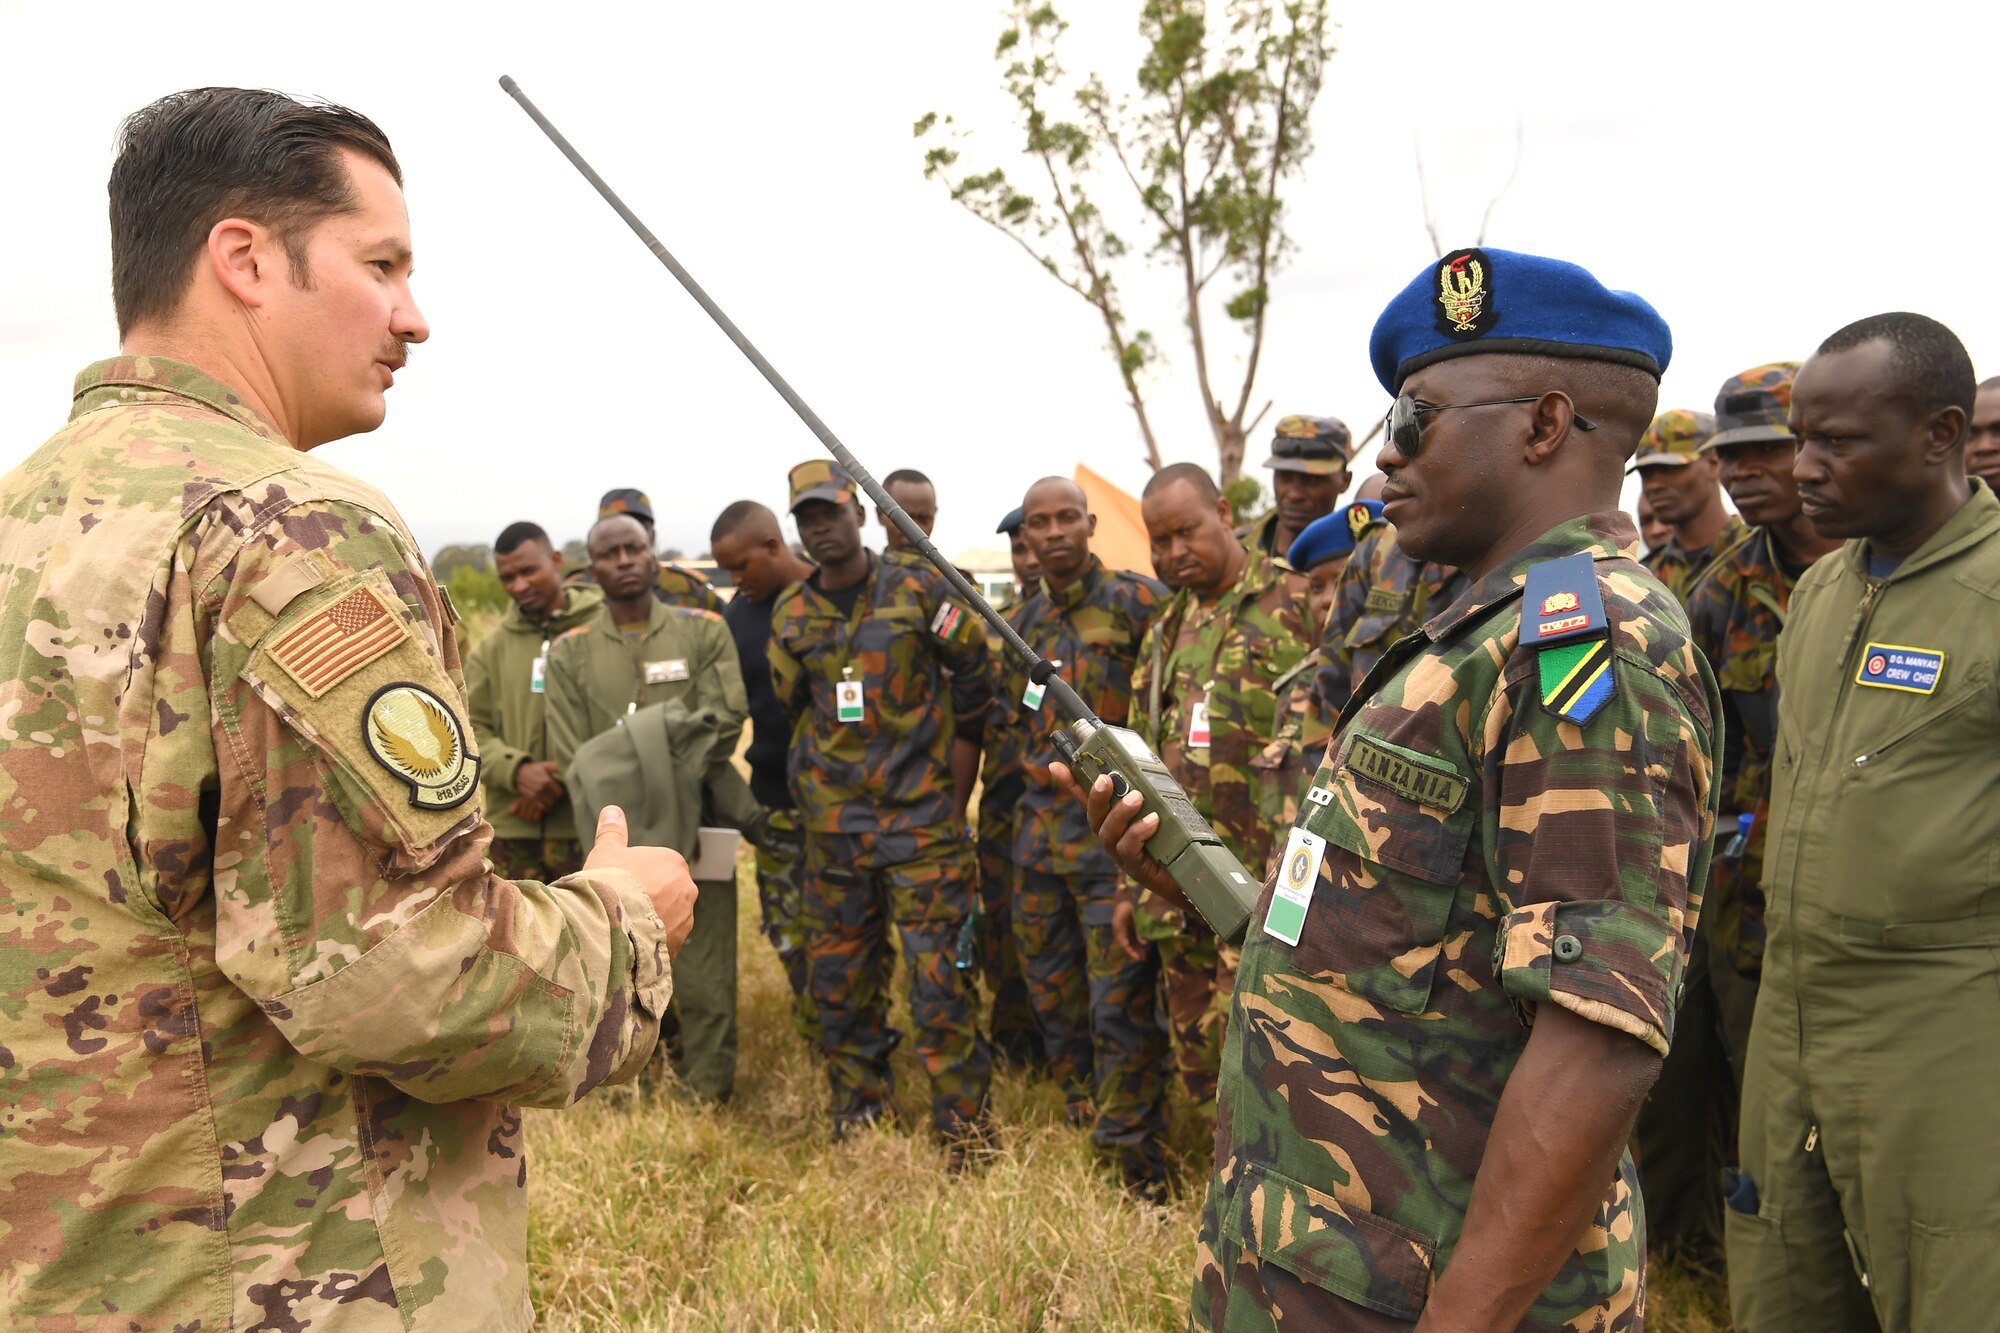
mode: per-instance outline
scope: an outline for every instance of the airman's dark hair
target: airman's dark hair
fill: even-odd
[[[119,128],[117,153],[108,183],[114,308],[121,337],[138,324],[172,317],[185,294],[194,264],[216,222],[236,215],[271,228],[284,244],[294,284],[310,286],[306,248],[315,225],[326,218],[355,210],[356,196],[339,150],[351,149],[379,163],[401,186],[401,171],[386,136],[368,117],[331,103],[301,101],[277,92],[234,88],[200,88],[168,95],[130,115]]]
[[[493,551],[496,556],[505,556],[531,542],[537,543],[553,552],[554,546],[545,530],[537,524],[525,520],[511,524],[501,532],[494,542]]]
[[[1908,312],[1890,312],[1869,317],[1849,324],[1828,337],[1817,349],[1821,355],[1854,349],[1879,340],[1890,348],[1902,396],[1919,415],[1927,417],[1944,408],[1956,406],[1970,419],[1976,394],[1974,369],[1964,344],[1946,325],[1922,315]]]

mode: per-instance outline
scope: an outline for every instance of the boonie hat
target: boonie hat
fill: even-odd
[[[856,492],[854,480],[841,465],[829,459],[813,459],[795,466],[789,473],[790,511],[795,513],[800,504],[819,499],[840,505],[852,501]]]
[[[1370,358],[1380,384],[1393,395],[1415,370],[1456,356],[1508,352],[1606,361],[1638,367],[1657,379],[1670,363],[1672,344],[1669,327],[1649,303],[1633,293],[1609,289],[1587,270],[1565,261],[1498,249],[1467,248],[1452,251],[1425,268],[1389,303],[1377,320],[1370,341]]]
[[[1640,440],[1635,457],[1627,470],[1628,474],[1649,466],[1686,466],[1694,461],[1716,429],[1715,419],[1707,414],[1685,409],[1672,409],[1656,416]]]
[[[1716,399],[1716,432],[1703,447],[1709,449],[1730,444],[1794,440],[1788,424],[1793,382],[1801,363],[1778,362],[1752,368],[1726,380]]]
[[[600,499],[598,514],[600,520],[615,514],[628,514],[649,525],[654,523],[654,513],[649,499],[643,491],[633,488],[620,488],[606,492]]]
[[[1270,456],[1263,464],[1266,469],[1324,475],[1336,473],[1346,466],[1351,439],[1348,427],[1340,419],[1305,415],[1288,415],[1278,422]]]

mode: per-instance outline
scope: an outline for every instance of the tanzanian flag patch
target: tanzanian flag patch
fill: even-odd
[[[1541,701],[1547,710],[1578,725],[1588,722],[1615,694],[1613,655],[1594,562],[1590,554],[1582,552],[1529,566],[1524,586],[1520,641],[1537,649]]]

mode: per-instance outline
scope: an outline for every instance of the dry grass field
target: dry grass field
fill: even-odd
[[[924,1078],[905,1048],[896,1057],[901,1124],[837,1148],[829,1142],[822,1068],[787,1024],[785,984],[771,951],[755,930],[754,896],[746,891],[741,915],[742,1053],[735,1101],[721,1112],[687,1106],[670,1090],[609,1089],[566,1113],[530,1112],[533,1271],[542,1327],[598,1330],[1030,1330],[1171,1330],[1185,1325],[1192,1244],[1205,1168],[1196,1143],[1177,1143],[1186,1188],[1169,1208],[1138,1205],[1092,1171],[1083,1133],[1064,1126],[1054,1088],[1002,1073],[994,1091],[1004,1144],[983,1172],[952,1176],[928,1138]],[[1717,1290],[1667,1271],[1653,1275],[1648,1326],[1655,1333],[1714,1333],[1729,1326]]]

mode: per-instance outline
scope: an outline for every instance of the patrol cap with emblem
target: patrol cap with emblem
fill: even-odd
[[[800,505],[809,501],[820,500],[842,505],[854,499],[856,492],[855,482],[842,466],[832,460],[816,459],[796,465],[789,473],[789,512],[795,512]]]
[[[1025,515],[1024,506],[1017,506],[1006,515],[995,529],[996,533],[1007,535],[1011,538],[1017,535],[1025,524]]]
[[[1456,249],[1423,269],[1385,308],[1375,324],[1370,342],[1371,361],[1379,382],[1393,396],[1411,373],[1445,359],[1485,353],[1519,353],[1606,361],[1638,367],[1658,379],[1669,363],[1673,343],[1667,324],[1648,302],[1633,293],[1609,289],[1585,268],[1561,260],[1491,248]]]
[[[650,526],[656,521],[649,497],[643,491],[633,488],[618,488],[606,492],[600,499],[598,514],[599,520],[617,514],[628,514]]]
[[[1336,473],[1346,467],[1351,443],[1351,436],[1347,426],[1337,418],[1303,415],[1289,415],[1278,421],[1269,456],[1262,465],[1267,469],[1325,475]]]
[[[1788,424],[1793,381],[1801,363],[1780,361],[1752,368],[1726,380],[1716,398],[1716,431],[1702,447],[1710,450],[1725,445],[1794,440]]]
[[[1627,469],[1628,475],[1644,467],[1659,466],[1682,467],[1694,462],[1716,431],[1716,420],[1708,414],[1686,409],[1671,409],[1656,416],[1640,439],[1635,457]]]
[[[1352,553],[1358,536],[1381,512],[1381,502],[1357,501],[1350,505],[1315,520],[1304,528],[1286,552],[1286,558],[1293,568],[1305,573],[1323,562]],[[1353,512],[1360,509],[1360,518],[1357,523]]]

